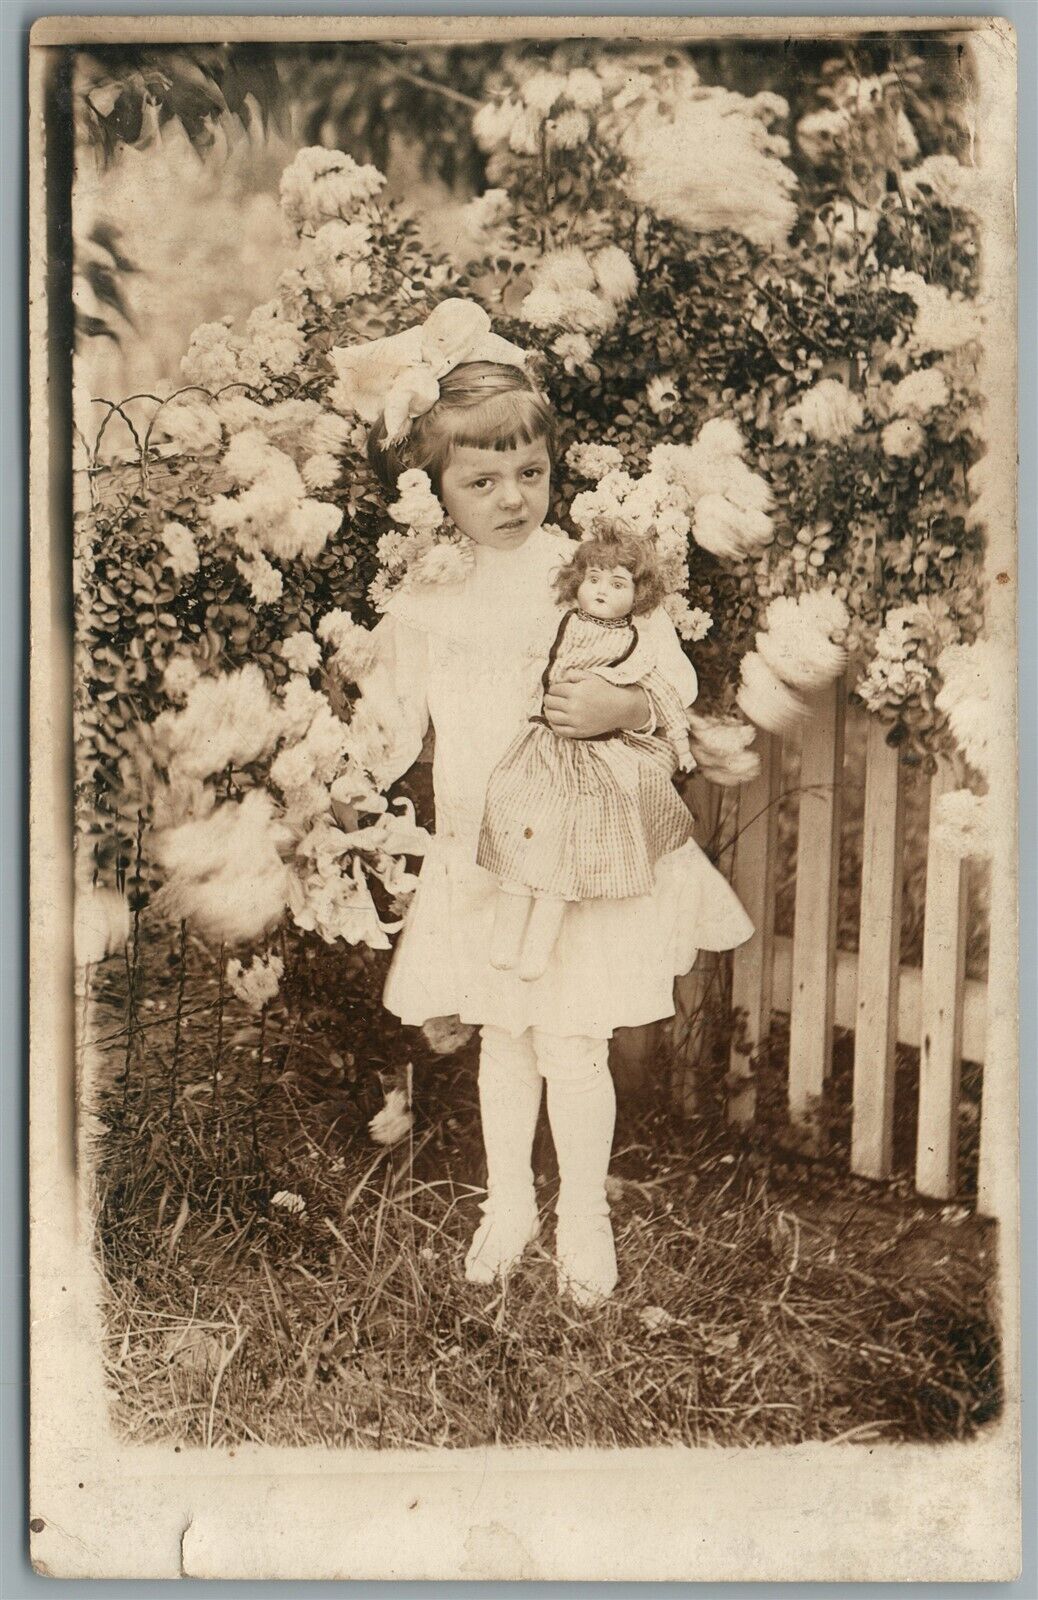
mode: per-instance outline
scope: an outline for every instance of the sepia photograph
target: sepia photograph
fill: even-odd
[[[50,19],[32,42],[33,678],[33,1241],[35,1564],[56,1576],[1009,1578],[1017,1542],[1015,62],[1012,28],[994,20],[731,22],[577,19],[239,19]],[[541,1558],[488,1544],[304,1555],[267,1527],[205,1556],[128,1556],[84,1466],[104,1445],[124,1475],[198,1487],[245,1462],[368,1475],[387,1458],[418,1471],[559,1471],[576,1451],[586,1488],[572,1552],[556,1526]],[[730,1477],[729,1519],[754,1520],[737,1487],[799,1462],[872,1475],[860,1509],[829,1507],[801,1553],[762,1531],[702,1550],[691,1508],[659,1560],[588,1542],[596,1480],[633,1462]]]

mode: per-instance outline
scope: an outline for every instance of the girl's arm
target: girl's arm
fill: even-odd
[[[595,673],[574,672],[562,675],[545,698],[544,711],[552,730],[563,737],[588,738],[619,731],[650,733],[656,728],[662,709],[645,690],[637,685],[623,686],[610,683]],[[662,607],[647,616],[637,618],[637,624],[642,641],[651,647],[656,669],[671,687],[682,707],[689,707],[697,697],[698,681],[694,670],[681,648],[673,623]]]
[[[374,774],[384,789],[409,770],[419,756],[429,725],[427,694],[428,672],[428,641],[423,632],[391,616],[385,616],[373,630],[378,652],[375,666],[364,680],[358,710],[368,705],[376,714],[387,731],[386,748],[378,752],[378,771]]]
[[[610,732],[644,730],[650,722],[651,702],[645,691],[637,685],[621,686],[610,683],[593,673],[574,670],[558,679],[544,699],[544,713],[553,732],[563,737],[592,738]]]

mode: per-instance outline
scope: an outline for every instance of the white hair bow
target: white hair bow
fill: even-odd
[[[353,347],[332,349],[330,355],[350,405],[363,420],[370,423],[383,416],[388,444],[406,435],[414,418],[427,412],[439,398],[439,380],[460,364],[484,360],[523,368],[527,353],[491,331],[490,315],[475,302],[455,298],[440,303],[422,325]]]

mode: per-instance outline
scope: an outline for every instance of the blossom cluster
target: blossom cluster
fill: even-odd
[[[533,268],[531,289],[520,304],[518,318],[537,329],[561,329],[551,347],[570,373],[590,362],[596,341],[616,324],[618,308],[637,294],[638,276],[629,255],[617,245],[608,245],[590,253],[576,247],[547,252]]]
[[[272,603],[281,596],[282,576],[266,558],[267,553],[284,561],[313,559],[341,525],[343,513],[336,505],[308,496],[306,480],[290,455],[272,443],[266,433],[250,426],[232,438],[222,462],[223,470],[240,492],[235,495],[216,495],[209,508],[209,520],[215,531],[230,535],[240,551],[239,564],[258,603]]]
[[[282,957],[272,954],[265,958],[255,955],[247,967],[234,957],[228,961],[226,969],[226,981],[232,992],[254,1012],[259,1012],[277,996],[284,969]]]
[[[948,643],[954,631],[949,622],[947,604],[938,598],[927,598],[891,608],[886,613],[874,644],[874,656],[855,686],[857,694],[868,709],[887,718],[900,714],[907,707],[925,708],[933,695],[932,666],[943,644]]]
[[[181,369],[188,383],[215,392],[231,385],[244,385],[263,393],[273,393],[273,381],[285,378],[299,367],[305,355],[305,335],[299,325],[288,316],[280,299],[258,306],[247,318],[243,335],[233,333],[233,318],[200,325],[192,334],[188,350],[181,362]]]
[[[837,678],[848,662],[845,641],[850,617],[844,602],[827,587],[802,591],[797,597],[778,596],[769,603],[763,617],[765,627],[756,633],[756,650],[743,656],[737,703],[752,723],[773,733],[785,733],[806,719],[810,709],[805,696]]]
[[[386,182],[384,175],[373,166],[360,164],[343,152],[318,146],[301,149],[282,174],[279,190],[282,209],[286,217],[299,231],[320,229],[328,221],[351,221],[380,194]]]

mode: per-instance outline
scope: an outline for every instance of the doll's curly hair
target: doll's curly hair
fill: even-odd
[[[654,610],[661,602],[666,592],[651,542],[627,532],[613,525],[600,531],[594,529],[591,536],[580,543],[568,564],[560,570],[555,579],[555,587],[561,603],[574,605],[578,590],[591,567],[596,566],[607,570],[620,565],[630,573],[634,583],[635,597],[632,610],[634,615],[644,615]]]

